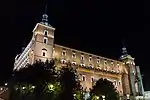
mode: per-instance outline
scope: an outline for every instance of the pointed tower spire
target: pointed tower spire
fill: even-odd
[[[42,22],[41,23],[45,25],[46,25],[50,26],[52,25],[49,25],[48,20],[48,15],[46,14],[47,12],[47,3],[45,7],[45,12],[42,16]]]
[[[122,46],[123,44],[122,51],[123,55],[128,55],[127,50],[125,46],[125,43],[123,39],[122,41]]]

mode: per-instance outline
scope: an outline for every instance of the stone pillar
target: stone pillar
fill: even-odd
[[[123,90],[123,94],[125,94],[123,95],[130,94],[130,87],[128,74],[124,73],[123,72],[122,79]]]

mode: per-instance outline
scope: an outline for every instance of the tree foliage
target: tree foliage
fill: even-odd
[[[43,97],[48,97],[48,95],[46,93],[49,91],[48,86],[50,84],[52,84],[56,86],[52,91],[54,92],[50,92],[49,93],[49,95],[53,94],[53,93],[57,96],[55,91],[55,94],[54,91],[55,90],[57,90],[60,92],[60,90],[58,88],[62,87],[59,84],[58,80],[59,75],[57,73],[57,69],[56,71],[54,64],[55,66],[54,60],[50,60],[50,61],[47,60],[46,62],[38,61],[31,65],[30,64],[23,68],[18,71],[14,71],[13,77],[12,77],[14,81],[13,86],[12,93],[17,93],[14,95],[18,95],[22,97],[21,95],[26,95],[26,97],[32,94],[32,97],[35,97],[36,99],[37,100]],[[21,100],[23,99],[18,99]],[[57,94],[59,94],[58,92]]]
[[[94,98],[97,96],[98,96],[100,100],[102,100],[102,95],[104,95],[106,99],[104,100],[119,100],[119,94],[117,93],[115,88],[114,87],[113,83],[107,80],[108,79],[102,79],[102,78],[98,80],[91,90],[90,93],[93,99]]]
[[[54,60],[49,61],[47,60],[46,62],[38,61],[31,65],[27,65],[26,67],[14,72],[13,76],[13,80],[14,80],[12,92],[14,94],[10,97],[13,98],[13,97],[16,99],[10,99],[13,100],[35,100],[73,100],[74,98],[73,94],[80,90],[81,88],[80,82],[79,82],[77,73],[76,68],[75,70],[69,62],[67,65],[67,67],[57,68],[59,67],[54,65],[56,65]],[[22,98],[28,98],[25,99]]]
[[[60,82],[62,86],[62,93],[60,97],[62,98],[59,100],[73,100],[74,98],[74,94],[75,94],[77,90],[78,92],[81,88],[80,82],[78,77],[76,69],[74,69],[72,65],[69,63],[68,63],[67,67],[62,67],[61,72],[60,78]]]

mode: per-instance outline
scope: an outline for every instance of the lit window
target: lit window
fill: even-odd
[[[45,37],[46,36],[48,35],[48,31],[46,29],[44,32]]]
[[[89,64],[89,66],[93,68],[92,64]]]
[[[114,65],[114,63],[112,61],[111,64],[112,68]]]
[[[84,60],[84,55],[81,55],[81,60]]]
[[[89,61],[93,60],[92,59],[92,57],[89,57]]]
[[[119,81],[118,84],[119,85],[122,83]]]
[[[97,59],[97,63],[101,62],[100,61],[100,59]]]
[[[86,65],[82,63],[81,66],[85,66]]]
[[[71,63],[74,65],[76,65],[76,62],[74,61]]]
[[[85,75],[82,75],[82,81],[86,81],[86,79]]]
[[[73,58],[76,58],[75,52],[73,52],[72,55]]]
[[[94,77],[92,76],[91,78],[91,82],[94,82]]]
[[[61,62],[63,64],[67,63],[66,62],[66,60],[62,59]]]
[[[64,56],[66,56],[66,51],[63,51],[62,54]]]
[[[47,51],[44,47],[42,50],[42,56],[46,56],[46,53]]]
[[[114,81],[114,85],[117,85],[116,82],[117,81]]]
[[[43,42],[46,44],[47,44],[48,39],[45,37],[44,38]]]
[[[104,65],[107,65],[107,61],[104,61]]]

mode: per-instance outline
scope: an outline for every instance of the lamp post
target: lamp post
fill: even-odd
[[[102,100],[105,100],[105,95],[102,95]]]
[[[127,100],[130,100],[130,95],[129,94],[125,95],[127,96]]]

